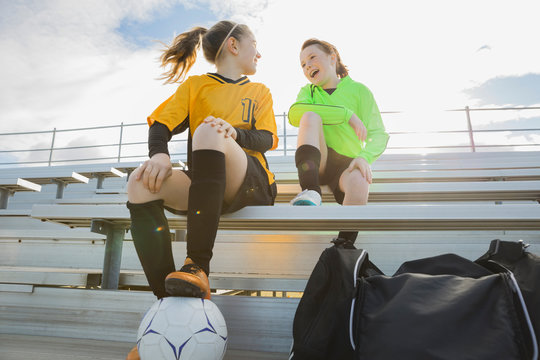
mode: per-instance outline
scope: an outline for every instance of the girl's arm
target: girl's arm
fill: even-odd
[[[172,175],[172,167],[169,156],[168,148],[167,144],[173,135],[184,131],[189,127],[188,112],[188,105],[189,79],[181,84],[175,93],[159,106],[147,119],[150,128],[148,138],[149,155],[150,159],[144,162],[141,166],[136,179],[138,181],[142,179],[144,187],[153,193],[159,192],[162,184],[165,179]]]
[[[172,133],[167,126],[162,124],[158,122],[154,122],[150,127],[149,131],[148,140],[149,157],[151,158],[154,154],[160,153],[164,153],[169,155],[168,146],[168,142],[172,138]]]
[[[245,129],[235,128],[236,132],[236,141],[241,147],[263,153],[271,149],[274,141],[273,139],[273,135],[270,131],[253,129],[251,130]]]
[[[361,118],[367,129],[367,137],[364,148],[358,156],[365,159],[370,165],[385,151],[389,138],[389,136],[385,129],[378,107],[370,90],[365,87],[365,91],[362,95],[362,98],[367,106],[364,106],[362,111]]]
[[[312,89],[312,85],[307,85],[302,88],[297,96],[297,100],[290,108],[288,113],[289,123],[298,128],[302,116],[307,112],[313,112],[318,114],[323,120],[323,125],[336,125],[350,121],[353,111],[343,106],[316,104],[313,103],[313,98],[311,93]]]
[[[273,107],[273,100],[269,89],[265,86],[261,84],[261,90],[260,94],[257,98],[253,116],[252,129],[241,129],[235,128],[237,135],[236,142],[244,148],[257,151],[263,153],[269,150],[273,150],[277,148],[279,139],[277,135],[277,127]]]

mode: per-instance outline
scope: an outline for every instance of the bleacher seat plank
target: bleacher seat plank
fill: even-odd
[[[489,162],[481,161],[470,161],[449,160],[445,161],[441,161],[419,162],[413,163],[402,161],[385,161],[387,162],[376,161],[371,167],[372,171],[411,171],[444,170],[446,171],[451,170],[458,171],[465,170],[486,170],[509,169],[536,169],[540,168],[540,160],[535,162],[526,160],[504,161],[493,161]],[[296,168],[293,161],[292,163],[270,164],[270,169],[274,172],[295,172]]]
[[[528,160],[538,162],[540,155],[540,151],[495,151],[467,152],[435,152],[423,154],[413,153],[383,153],[377,160],[377,162],[395,162],[395,161],[411,163],[442,161],[483,161],[485,162],[506,160],[504,161],[523,160]],[[294,155],[284,156],[270,156],[267,157],[270,164],[294,164]]]
[[[32,293],[34,288],[34,286],[33,285],[23,284],[6,284],[0,283],[0,294],[5,293]]]
[[[114,339],[118,341],[128,341],[135,342],[137,329],[144,313],[156,299],[152,293],[135,291],[107,291],[40,287],[36,286],[27,296],[9,292],[1,293],[2,303],[0,310],[0,323],[14,334],[43,335],[103,340]],[[299,299],[290,298],[269,298],[238,296],[213,296],[212,300],[220,309],[226,320],[229,338],[229,348],[234,349],[286,353],[290,347],[291,341],[292,321]]]
[[[0,266],[0,283],[24,284],[39,285],[72,286],[83,286],[92,285],[96,286],[100,284],[99,277],[102,271],[90,269],[77,269],[55,268],[25,267],[20,267]]]
[[[19,217],[23,216],[27,217],[31,215],[31,209],[1,209],[0,207],[0,216],[7,217]]]
[[[6,177],[2,177],[0,180],[0,189],[6,190],[10,192],[25,191],[35,191],[39,192],[41,189],[40,185],[24,179],[19,177],[14,177],[10,178]]]
[[[401,201],[473,201],[492,200],[496,201],[509,200],[530,200],[535,201],[540,199],[540,181],[492,181],[488,182],[443,182],[387,183],[376,183],[370,185],[369,196],[368,202]],[[298,184],[278,184],[278,197],[277,201],[286,201],[290,200],[302,190]],[[333,201],[333,196],[327,186],[323,188],[323,201]]]
[[[0,266],[0,283],[7,284],[20,284],[82,287],[100,285],[102,271],[98,269],[84,269],[41,267],[5,266]],[[307,282],[307,275],[301,277],[288,275],[242,274],[217,273],[213,272],[209,278],[212,289],[248,290],[257,291],[289,291],[302,292]],[[147,279],[142,271],[129,271],[125,270],[120,273],[119,285],[130,287],[148,287]]]
[[[322,250],[330,246],[330,241],[337,233],[287,233],[270,232],[266,234],[258,234],[227,232],[227,234],[218,234],[214,249],[214,256],[212,260],[211,284],[213,288],[228,288],[247,290],[260,290],[293,291],[301,288],[296,285],[290,288],[289,280],[299,284],[309,276]],[[356,241],[357,247],[367,250],[371,258],[384,273],[393,274],[402,262],[412,259],[433,256],[443,253],[456,253],[473,261],[484,253],[491,240],[498,239],[512,241],[518,239],[530,244],[532,253],[540,246],[540,231],[533,232],[499,231],[453,231],[437,232],[427,231],[410,233],[406,232],[391,231],[387,232],[360,232]],[[93,273],[102,273],[104,255],[104,242],[72,242],[47,240],[33,241],[0,241],[0,264],[12,267],[64,268],[68,273],[74,269],[86,268],[91,269]],[[147,286],[141,266],[132,241],[125,241],[123,246],[119,286]],[[182,242],[172,242],[172,250],[177,263],[186,257],[186,244]],[[254,276],[263,279],[257,287],[252,287]],[[234,286],[228,285],[224,281],[235,284]]]
[[[485,204],[458,205],[454,204],[430,205],[377,205],[369,206],[342,206],[294,207],[285,205],[267,206],[249,206],[231,214],[221,215],[219,229],[250,230],[344,230],[459,230],[465,229],[474,230],[540,230],[540,205],[532,204],[503,204],[499,205]],[[127,229],[130,223],[129,210],[123,205],[35,205],[32,210],[32,217],[46,221],[51,221],[74,227],[90,227],[93,220],[99,219]],[[170,227],[174,229],[185,229],[187,217],[166,212]]]
[[[505,169],[483,170],[467,170],[457,171],[435,170],[430,171],[426,170],[408,171],[373,171],[373,183],[390,183],[413,182],[454,182],[461,181],[465,182],[492,181],[511,181],[540,180],[540,169],[534,168],[528,168],[526,169],[515,169],[511,170]],[[277,184],[298,183],[297,171],[292,172],[276,172],[275,176]]]
[[[252,274],[242,274],[220,273],[212,272],[209,276],[210,285],[212,289],[246,290],[257,291],[284,291],[303,292],[307,283],[308,275],[300,276],[284,275]],[[148,283],[143,272],[124,271],[120,273],[120,280],[119,284],[122,286],[148,286]]]
[[[392,183],[375,183],[370,186],[368,202],[427,201],[489,201],[520,200],[537,201],[540,197],[540,180],[533,181],[499,181],[455,182],[414,182]],[[96,189],[97,195],[92,197],[64,199],[56,202],[60,204],[121,204],[127,201],[126,188],[118,189]],[[301,191],[299,184],[287,183],[278,183],[276,202],[288,202]],[[323,202],[335,202],[334,198],[328,186],[321,186]]]
[[[102,235],[89,232],[77,231],[72,231],[75,229],[65,229],[70,231],[64,231],[41,229],[18,229],[0,228],[0,239],[3,240],[7,239],[22,240],[59,240],[88,241],[103,240],[106,238]]]
[[[87,184],[90,178],[71,169],[66,168],[44,167],[38,167],[36,168],[24,168],[8,169],[3,171],[4,174],[8,174],[19,177],[40,185],[44,185],[52,183],[61,184],[83,183]]]

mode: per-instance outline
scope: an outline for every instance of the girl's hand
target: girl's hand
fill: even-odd
[[[230,124],[224,120],[220,118],[216,118],[212,116],[208,116],[204,121],[204,123],[210,124],[212,127],[216,127],[217,132],[219,133],[224,132],[225,139],[226,138],[231,137],[235,140],[236,140],[237,134],[236,129]]]
[[[349,119],[349,124],[354,130],[359,140],[365,142],[367,137],[367,130],[362,121],[358,118],[356,114],[353,113],[350,120]]]
[[[372,184],[372,175],[371,168],[369,164],[364,158],[358,157],[351,161],[351,162],[349,166],[345,171],[347,171],[352,172],[355,168],[360,170],[363,176],[369,184]]]
[[[172,175],[172,165],[169,156],[164,153],[157,153],[152,156],[152,158],[144,162],[139,172],[138,172],[136,180],[138,181],[142,178],[144,187],[152,193],[156,193],[160,191],[163,181]]]

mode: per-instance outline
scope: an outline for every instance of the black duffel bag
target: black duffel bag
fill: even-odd
[[[490,258],[489,251],[476,263],[452,254],[448,254],[404,263],[392,277],[382,275],[369,261],[364,250],[355,250],[349,243],[348,250],[341,246],[334,246],[323,253],[306,287],[306,291],[299,305],[293,324],[293,345],[290,359],[334,359],[338,360],[355,359],[381,360],[390,359],[476,359],[536,359],[539,351],[532,323],[537,324],[538,319],[532,319],[516,278],[510,269],[515,263],[514,259],[505,264]],[[344,253],[357,260],[353,267],[350,260],[341,265],[327,266],[340,262]],[[539,269],[540,262],[528,262],[530,268]],[[522,274],[521,283],[530,281],[525,279],[533,270]],[[351,292],[348,284],[352,281],[357,285]],[[531,300],[540,291],[532,288]],[[500,245],[497,257],[505,257]],[[326,304],[317,309],[315,304]],[[537,307],[533,316],[539,316]]]

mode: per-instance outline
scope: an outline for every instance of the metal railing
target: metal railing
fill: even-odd
[[[0,143],[9,144],[7,138],[19,136],[40,136],[40,140],[33,143],[45,142],[46,137],[50,136],[50,146],[21,149],[0,149],[0,166],[15,165],[48,165],[77,162],[121,162],[145,159],[147,156],[146,139],[139,141],[125,141],[125,130],[133,127],[148,127],[146,123],[138,123],[126,124],[67,129],[56,129],[44,131],[0,133]],[[390,142],[387,151],[419,150],[424,152],[428,150],[465,150],[474,152],[481,148],[519,148],[540,149],[540,113],[538,117],[538,126],[525,128],[473,129],[471,118],[471,112],[498,111],[507,111],[540,110],[540,107],[473,108],[467,107],[460,109],[446,110],[446,112],[463,112],[466,117],[466,129],[452,130],[412,131],[390,131],[387,125],[389,136],[403,136],[408,137],[422,135],[426,136],[457,135],[464,134],[468,135],[467,143],[455,143],[448,145],[435,145],[395,146]],[[72,146],[57,146],[57,138],[60,134],[75,133],[79,134],[99,130],[112,130],[119,129],[118,142]],[[281,118],[278,122],[278,135],[280,139],[280,145],[273,154],[285,156],[293,154],[297,143],[291,140],[297,136],[297,129],[288,124],[286,113],[276,114],[276,119]],[[538,135],[538,141],[532,140],[526,143],[508,143],[488,144],[477,141],[478,135],[488,133],[504,133],[508,134],[519,133],[530,135]],[[182,159],[186,158],[187,139],[173,139],[169,143],[171,157]],[[90,157],[80,156],[73,156],[73,151],[86,149],[101,150],[109,148],[115,151],[115,155]],[[39,153],[48,153],[48,159],[32,159],[28,161],[21,154]],[[125,149],[135,146],[145,149],[133,154],[125,154]],[[407,113],[399,111],[381,112],[385,119],[396,114],[402,115]],[[71,152],[70,156],[63,159],[55,158],[55,154],[64,151]],[[114,138],[109,133],[108,138]],[[145,136],[147,132],[145,128],[144,132]]]

